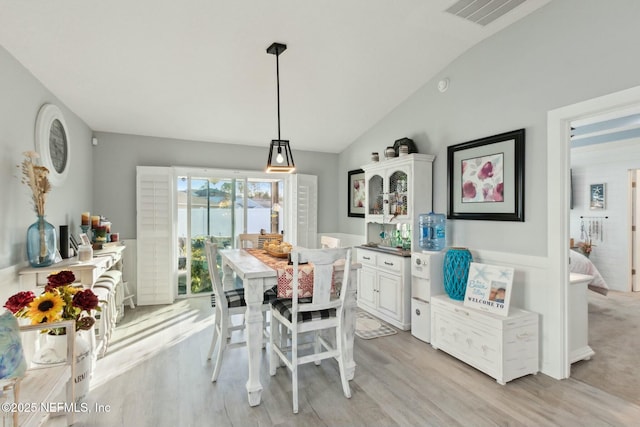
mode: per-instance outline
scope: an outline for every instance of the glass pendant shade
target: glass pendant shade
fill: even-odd
[[[266,172],[276,172],[291,173],[295,171],[295,166],[292,155],[290,146],[288,140],[272,140],[267,164]]]

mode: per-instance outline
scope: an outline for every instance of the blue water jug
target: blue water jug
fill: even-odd
[[[431,251],[439,251],[445,248],[446,242],[446,216],[443,214],[439,214],[432,212],[428,214],[420,214],[419,218],[420,234],[419,245],[421,249]]]

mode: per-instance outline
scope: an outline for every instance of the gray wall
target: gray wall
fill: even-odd
[[[340,158],[341,179],[346,181],[347,171],[368,162],[372,151],[379,151],[400,137],[409,137],[416,142],[419,152],[437,155],[434,167],[434,208],[436,212],[447,212],[447,173],[446,166],[447,146],[521,128],[526,128],[526,146],[525,223],[458,220],[449,222],[449,243],[480,249],[543,256],[547,253],[546,159],[547,111],[619,90],[640,85],[640,59],[636,54],[640,31],[637,20],[640,15],[640,2],[633,0],[598,1],[570,0],[556,0],[465,53],[341,153]],[[340,232],[363,234],[363,219],[346,218],[346,213],[340,216]],[[445,77],[450,78],[450,87],[444,94],[437,91],[437,81]],[[346,189],[342,189],[340,212],[346,212]]]
[[[99,144],[94,147],[93,190],[94,195],[93,206],[95,211],[108,217],[113,222],[113,230],[121,233],[122,238],[136,238],[136,166],[179,166],[263,171],[266,164],[268,153],[268,142],[266,138],[264,147],[256,147],[221,144],[108,133],[95,133]],[[338,214],[335,208],[337,202],[335,189],[344,184],[338,177],[338,155],[295,150],[295,141],[291,142],[297,173],[318,175],[318,231],[336,231],[338,226]]]
[[[90,149],[91,129],[73,113],[5,50],[1,45],[0,47],[0,181],[0,269],[21,263],[26,261],[25,239],[28,226],[36,220],[30,191],[26,185],[21,183],[22,172],[17,166],[24,160],[23,151],[36,151],[35,140],[35,123],[38,111],[44,103],[54,103],[61,109],[66,122],[70,146],[70,167],[64,186],[54,187],[48,196],[45,208],[46,219],[57,228],[62,224],[69,224],[76,234],[79,232],[80,213],[91,208],[93,175],[92,170],[92,153]]]

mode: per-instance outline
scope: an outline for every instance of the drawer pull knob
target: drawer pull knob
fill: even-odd
[[[463,310],[461,310],[457,308],[453,309],[456,311],[454,312],[462,313],[467,316],[469,315],[469,313]]]
[[[386,265],[393,266],[394,264],[395,263],[391,263],[386,261],[383,263]]]
[[[516,338],[520,340],[522,339],[526,339],[530,337],[530,334],[528,332],[524,332],[516,335]]]
[[[368,260],[370,260],[372,258],[364,256],[363,255],[363,259]]]

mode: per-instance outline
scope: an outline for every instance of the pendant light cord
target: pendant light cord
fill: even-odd
[[[277,86],[277,110],[278,132],[278,138],[279,142],[281,140],[280,127],[280,105],[279,84],[279,56],[280,52],[278,48],[276,48],[276,64]]]

